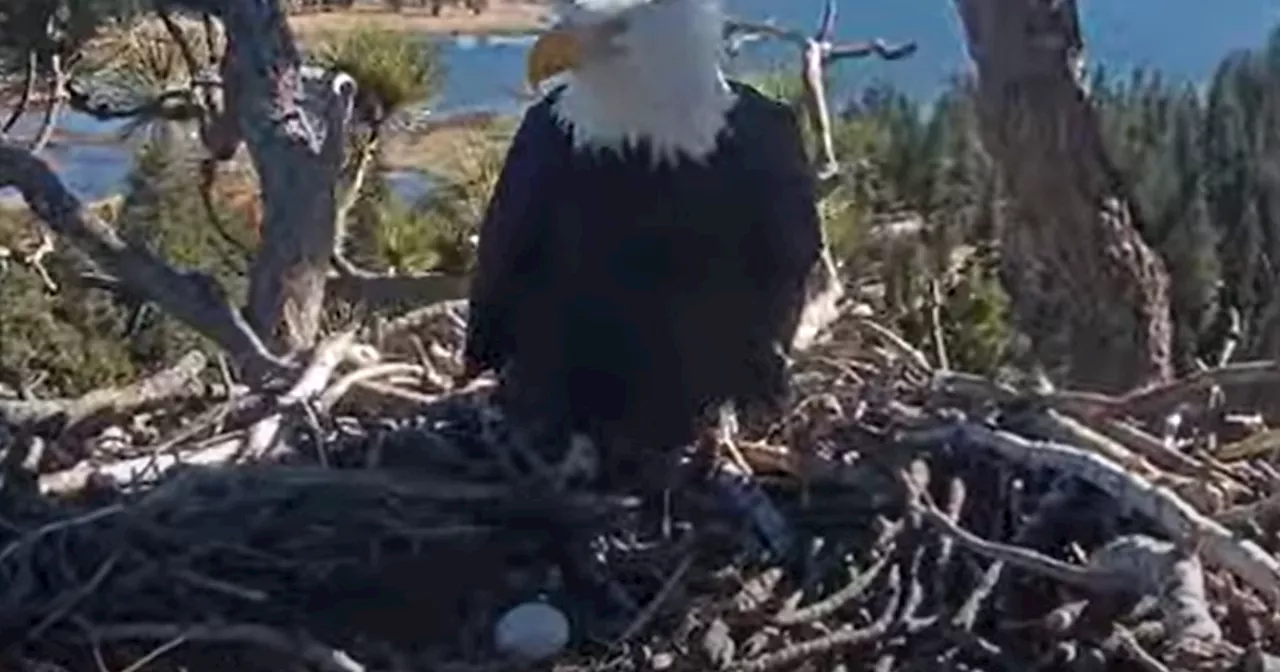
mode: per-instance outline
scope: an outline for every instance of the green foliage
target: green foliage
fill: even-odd
[[[926,352],[936,351],[935,332],[941,333],[951,365],[971,371],[994,372],[1004,361],[1015,333],[1011,325],[1009,301],[998,278],[999,257],[994,247],[1001,196],[995,171],[979,145],[971,89],[961,81],[927,108],[886,84],[871,85],[834,121],[833,140],[842,164],[842,178],[819,206],[831,251],[860,283],[875,288],[879,307],[912,342]]]
[[[882,83],[865,88],[834,120],[833,139],[844,171],[819,206],[833,252],[859,292],[925,353],[936,353],[938,334],[952,367],[993,374],[1008,364],[1019,337],[1001,275],[1000,230],[1018,223],[991,162],[981,147],[973,88],[959,79],[937,99],[923,104]],[[1240,307],[1246,329],[1243,357],[1280,357],[1280,293],[1274,268],[1280,253],[1280,29],[1263,48],[1226,55],[1205,94],[1141,70],[1121,79],[1097,71],[1091,85],[1104,140],[1138,213],[1143,236],[1163,258],[1170,271],[1176,354],[1183,369],[1212,346],[1208,333],[1221,321],[1224,302]],[[72,276],[91,270],[84,260],[63,250],[48,265],[64,289],[49,295],[32,272],[15,266],[0,285],[6,319],[0,321],[0,381],[30,380],[36,371],[49,372],[48,389],[63,394],[135,377],[201,342],[163,316],[102,290],[79,289]],[[403,203],[390,188],[388,166],[379,153],[347,222],[346,255],[362,267],[401,274],[429,271],[464,273],[474,264],[474,235],[497,177],[510,133],[506,128],[489,139],[467,143],[453,170],[431,171],[432,191],[417,203]],[[160,126],[140,151],[120,220],[123,234],[182,266],[211,272],[235,293],[243,292],[244,260],[203,213],[190,151],[177,144],[182,127]],[[318,49],[317,61],[350,72],[360,84],[365,120],[377,127],[389,115],[434,97],[443,75],[433,46],[410,36],[364,28],[334,38]],[[152,90],[183,74],[177,54],[163,42],[143,40],[135,30],[101,61],[128,90]],[[766,72],[749,79],[766,93],[798,107],[802,88],[795,75]],[[0,245],[17,246],[29,229],[21,217],[0,217]],[[246,218],[223,206],[218,217],[233,239],[251,239]],[[0,10],[0,27],[18,19],[8,4]],[[364,141],[363,132],[350,138],[354,149]],[[806,127],[806,141],[813,150],[815,139]]]
[[[72,395],[105,385],[124,383],[169,364],[194,346],[214,351],[209,343],[157,310],[128,296],[88,287],[78,277],[95,269],[80,255],[62,245],[47,264],[60,289],[57,293],[47,293],[35,272],[20,266],[12,268],[0,284],[0,304],[5,308],[0,330],[0,380],[29,381],[47,373],[42,393],[53,395]],[[202,270],[216,276],[235,296],[244,293],[243,260],[208,221],[200,201],[197,170],[188,148],[180,146],[172,129],[155,135],[140,147],[117,223],[122,236],[134,243],[144,245],[180,268]],[[26,214],[0,217],[0,245],[17,247],[34,235]],[[218,214],[223,227],[238,238],[247,238],[248,222],[235,213],[221,209]]]
[[[434,271],[456,274],[467,273],[473,266],[477,230],[500,172],[511,129],[497,128],[462,147],[461,154],[453,158],[452,171],[431,171],[426,176],[432,187],[418,203],[405,203],[389,188],[385,166],[380,163],[366,183],[351,215],[346,248],[352,260],[368,267],[404,274]]]
[[[108,337],[114,329],[101,301],[84,301],[85,293],[55,294],[48,292],[37,274],[22,266],[11,266],[0,284],[0,305],[4,306],[0,329],[0,381],[12,387],[36,384],[36,392],[48,394],[66,394],[122,381],[135,374],[122,339]],[[35,236],[34,223],[26,213],[0,211],[0,246],[17,247]],[[68,277],[82,265],[72,255],[59,255],[45,263],[54,278]]]
[[[251,239],[248,222],[239,214],[219,209],[217,225],[208,220],[199,189],[199,175],[192,147],[185,147],[179,139],[182,127],[166,129],[148,139],[137,152],[120,216],[119,231],[126,240],[149,249],[179,268],[202,271],[216,277],[232,296],[243,296],[247,261],[241,252],[218,233],[219,226],[237,241]],[[187,328],[154,309],[131,318],[129,345],[130,355],[136,366],[148,368],[174,360],[190,349],[204,346],[203,339]],[[131,313],[139,309],[126,300],[118,307]]]
[[[1210,220],[1202,152],[1205,116],[1198,96],[1192,89],[1168,85],[1159,75],[1136,70],[1125,84],[1099,79],[1092,91],[1099,108],[1103,135],[1111,155],[1130,187],[1132,198],[1142,216],[1143,236],[1163,257],[1171,278],[1176,354],[1183,369],[1191,367],[1199,334],[1206,328],[1215,310],[1216,286],[1222,271],[1218,253],[1218,234]]]
[[[444,74],[436,45],[428,40],[408,33],[375,28],[366,26],[343,32],[320,45],[315,59],[325,67],[344,71],[355,79],[360,90],[361,108],[367,110],[372,120],[380,120],[411,105],[425,101],[437,93]]]

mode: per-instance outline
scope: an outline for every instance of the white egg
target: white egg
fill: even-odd
[[[495,645],[499,652],[523,662],[533,662],[546,659],[561,652],[568,643],[570,631],[568,620],[561,610],[544,602],[527,602],[516,606],[506,612],[497,622],[494,635]]]

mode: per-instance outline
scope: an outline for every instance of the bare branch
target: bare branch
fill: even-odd
[[[345,256],[343,245],[347,230],[346,223],[351,211],[359,201],[360,192],[367,178],[368,173],[376,158],[381,134],[382,123],[375,120],[366,140],[361,147],[350,178],[344,189],[342,197],[335,214],[335,237],[332,264],[344,276],[367,277],[372,273],[358,267]]]
[[[825,59],[828,63],[849,58],[861,58],[874,55],[884,60],[898,60],[914,54],[918,46],[913,42],[896,45],[891,45],[879,39],[867,42],[832,46],[825,55]]]
[[[823,181],[829,181],[841,172],[839,163],[835,155],[831,120],[825,85],[825,67],[835,61],[876,55],[886,60],[905,58],[916,51],[914,41],[891,47],[881,39],[851,44],[834,44],[831,40],[835,30],[836,0],[828,0],[817,28],[812,36],[807,36],[799,31],[780,27],[770,22],[728,21],[725,28],[726,40],[740,34],[764,35],[795,45],[800,49],[802,81],[804,88],[803,102],[809,124],[819,143],[819,159],[818,176]]]
[[[836,0],[827,0],[824,6],[824,10],[814,37],[817,41],[829,42],[834,34],[837,12],[837,4]]]
[[[256,378],[283,367],[284,363],[272,355],[236,309],[229,305],[216,281],[202,273],[177,271],[148,251],[128,245],[114,229],[82,204],[44,162],[26,150],[0,140],[0,186],[18,188],[33,211],[55,232],[71,241],[105,272],[123,282],[132,293],[155,303],[168,313],[217,343],[249,368],[249,376]]]
[[[90,94],[81,90],[71,82],[66,87],[68,105],[75,110],[101,120],[107,120],[140,117],[173,121],[187,121],[201,119],[202,109],[190,90],[186,89],[176,89],[163,92],[152,99],[129,107],[114,108],[102,102],[94,103]]]
[[[175,365],[125,387],[95,390],[75,399],[16,401],[0,401],[0,423],[21,427],[43,424],[58,418],[63,420],[61,431],[69,431],[88,420],[104,414],[126,412],[168,401],[182,395],[188,387],[207,367],[208,358],[197,350],[184,355]]]

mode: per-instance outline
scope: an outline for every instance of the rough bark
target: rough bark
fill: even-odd
[[[335,192],[343,160],[345,135],[356,84],[348,76],[305,67],[278,2],[255,0],[177,0],[171,4],[221,19],[228,41],[230,88],[235,91],[235,112],[239,128],[261,182],[264,215],[263,238],[253,265],[247,313],[251,324],[281,350],[298,351],[314,344],[320,328],[326,277],[335,242],[336,206]]]
[[[954,0],[967,34],[969,54],[977,70],[983,143],[1000,166],[1017,214],[1001,234],[1010,290],[1020,328],[1032,339],[1038,359],[1056,376],[1075,387],[1111,392],[1172,377],[1169,280],[1161,259],[1141,240],[1142,219],[1103,146],[1094,112],[1076,76],[1082,45],[1074,0]]]

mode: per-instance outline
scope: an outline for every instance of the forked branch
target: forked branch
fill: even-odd
[[[811,36],[796,30],[784,28],[768,22],[729,21],[726,26],[726,38],[731,40],[741,36],[765,36],[786,42],[799,48],[804,92],[803,102],[809,123],[819,142],[819,179],[826,181],[840,173],[840,166],[835,154],[831,119],[825,81],[826,67],[838,61],[875,55],[885,60],[896,60],[910,56],[917,48],[914,42],[891,45],[879,39],[855,43],[833,43],[837,8],[836,0],[827,0],[817,28]]]

